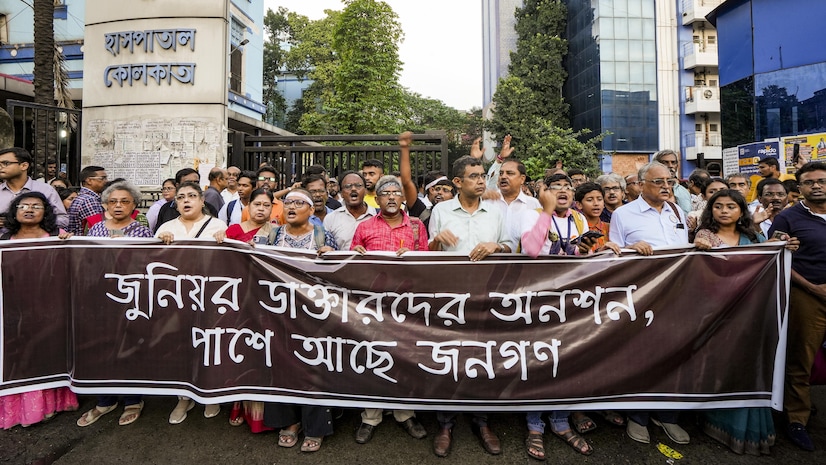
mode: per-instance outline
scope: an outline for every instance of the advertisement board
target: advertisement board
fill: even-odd
[[[791,174],[795,172],[796,157],[800,156],[809,161],[826,159],[826,133],[815,133],[817,134],[802,135],[783,138],[783,153],[785,156],[785,163],[781,163],[781,171],[784,166],[785,172]]]
[[[738,156],[739,172],[752,175],[758,174],[758,163],[760,159],[770,156],[779,159],[781,170],[785,165],[781,156],[780,145],[779,141],[766,141],[740,145],[737,147],[738,151]]]

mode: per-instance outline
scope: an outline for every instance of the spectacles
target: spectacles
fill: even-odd
[[[658,187],[662,187],[664,184],[668,184],[669,187],[673,187],[677,185],[677,180],[673,178],[668,179],[660,178],[653,179],[646,179],[641,182],[649,182],[653,184]]]
[[[563,190],[572,191],[576,190],[571,186],[567,185],[550,185],[549,184],[548,189],[553,190]]]
[[[612,187],[603,187],[603,190],[607,192],[616,191],[622,191],[622,188],[619,186],[616,186]]]
[[[451,193],[453,192],[453,188],[449,186],[439,185],[430,188],[436,192],[439,193]]]
[[[771,198],[784,198],[788,195],[786,193],[776,192],[765,192],[761,195],[764,197]]]
[[[18,210],[31,210],[35,211],[42,210],[45,208],[43,205],[37,204],[18,204],[17,207]]]
[[[133,203],[133,201],[128,199],[110,199],[107,201],[108,205],[114,206],[117,205],[129,205]]]
[[[364,184],[362,183],[352,183],[348,184],[345,184],[341,186],[343,190],[360,189],[364,188]]]
[[[813,180],[809,179],[801,181],[800,180],[800,184],[808,188],[809,188],[813,187],[816,183],[822,187],[826,187],[826,178],[822,178],[820,179]]]
[[[258,181],[268,181],[273,182],[277,181],[277,178],[273,177],[267,177],[259,176],[258,179]]]
[[[462,176],[462,178],[466,178],[471,180],[475,182],[480,180],[487,180],[489,176],[485,173],[474,173],[466,176]]]
[[[188,194],[181,194],[176,196],[175,199],[178,201],[183,201],[187,199],[195,199],[200,198],[200,195],[196,193],[190,193]]]
[[[381,191],[383,192],[378,192],[377,196],[384,197],[402,197],[403,193],[399,191]]]
[[[19,164],[22,162],[16,161],[0,161],[0,167],[5,168],[6,168],[13,164]]]
[[[287,199],[283,201],[283,205],[288,208],[290,207],[299,208],[306,205],[311,205],[305,201],[298,199]]]
[[[94,176],[86,178],[88,179],[95,179],[103,181],[107,181],[108,179],[108,175],[106,176]]]
[[[177,188],[168,186],[166,187],[162,187],[161,191],[165,192],[172,191],[173,191]]]
[[[326,195],[327,193],[328,192],[324,189],[317,189],[315,190],[309,190],[308,193],[309,191],[311,195]]]

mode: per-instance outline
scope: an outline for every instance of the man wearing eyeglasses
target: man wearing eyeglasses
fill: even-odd
[[[57,218],[57,225],[62,228],[67,228],[69,221],[66,210],[55,189],[47,183],[35,180],[28,176],[28,170],[32,163],[32,156],[23,148],[11,148],[0,152],[0,178],[3,182],[0,186],[0,213],[7,211],[14,199],[21,193],[34,191],[42,193],[53,207]],[[3,223],[2,216],[0,216],[0,227]]]
[[[83,235],[88,227],[87,220],[89,217],[103,213],[104,209],[101,203],[101,199],[100,195],[104,189],[108,178],[105,168],[98,166],[87,166],[81,170],[79,177],[79,181],[81,185],[81,189],[78,196],[71,205],[68,211],[69,222],[67,231],[76,235]]]
[[[640,193],[640,184],[638,180],[638,175],[636,173],[625,176],[625,186],[626,184],[625,192],[627,203],[635,200],[639,197]]]
[[[278,173],[274,167],[265,164],[260,167],[257,172],[257,179],[256,188],[263,188],[271,192],[276,196],[278,185]],[[273,206],[271,216],[271,221],[277,224],[286,224],[285,210],[282,201],[276,197],[273,201]],[[242,211],[241,222],[246,221],[249,217],[249,212],[248,207],[244,207]],[[288,192],[293,188],[291,187],[286,190]]]
[[[752,212],[754,223],[759,225],[764,235],[768,238],[768,233],[775,217],[787,206],[788,201],[786,189],[783,183],[779,179],[773,178],[767,178],[760,181],[756,186],[757,197],[761,204]]]
[[[377,214],[377,210],[367,205],[364,199],[366,192],[365,181],[361,173],[350,171],[343,174],[340,180],[341,192],[344,202],[343,206],[328,214],[323,221],[324,229],[332,234],[335,239],[338,250],[350,250],[351,243],[358,223],[365,221]]]
[[[678,154],[674,150],[666,149],[656,152],[653,157],[653,160],[663,164],[666,168],[670,170],[671,177],[675,177],[679,182],[680,174],[680,159]],[[691,211],[691,205],[690,192],[678,182],[671,187],[676,203],[683,211],[686,214]]]
[[[613,212],[623,204],[624,196],[624,192],[626,188],[625,180],[622,176],[613,173],[597,176],[596,183],[600,185],[604,192],[604,208],[599,219],[607,224],[611,222]]]
[[[815,355],[826,335],[826,258],[826,170],[826,162],[816,161],[804,164],[796,173],[803,200],[779,213],[775,218],[769,231],[770,237],[779,232],[790,238],[796,237],[801,243],[792,260],[791,290],[789,304],[788,344],[787,348],[784,405],[788,418],[788,436],[801,449],[812,451],[814,447],[806,428],[811,413],[810,378]]]
[[[522,213],[516,222],[519,229],[516,233],[520,239],[522,252],[533,257],[544,255],[572,255],[587,254],[593,243],[588,239],[576,240],[584,232],[588,230],[588,222],[585,216],[572,208],[575,200],[575,191],[572,180],[565,174],[555,174],[546,178],[540,188],[540,201],[543,209],[541,213],[534,210],[529,210]]]
[[[653,255],[653,247],[680,246],[689,245],[688,232],[685,216],[681,208],[670,201],[673,186],[677,183],[669,167],[655,161],[645,165],[639,170],[638,178],[642,184],[641,194],[638,199],[620,207],[614,211],[610,225],[609,239],[621,247],[633,249],[642,255]],[[628,413],[627,435],[636,442],[649,443],[650,438],[647,426],[651,417],[656,425],[663,427],[667,435],[677,444],[687,444],[690,440],[688,433],[677,424],[678,411],[660,411],[656,412],[636,411]]]

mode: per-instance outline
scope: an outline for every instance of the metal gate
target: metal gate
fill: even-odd
[[[81,162],[81,110],[64,108],[8,99],[7,110],[14,124],[16,146],[24,148],[30,152],[34,160],[29,175],[34,178],[46,177],[46,162],[53,160],[56,164],[58,172],[62,171],[66,173],[71,184],[76,184]]]
[[[251,136],[236,133],[229,164],[255,171],[262,163],[275,167],[283,177],[282,184],[289,182],[300,181],[307,167],[314,164],[319,164],[325,167],[330,175],[336,177],[349,170],[360,171],[362,161],[370,159],[378,159],[384,163],[385,173],[390,174],[398,171],[398,153],[400,149],[397,135],[373,135]],[[414,144],[411,148],[411,166],[414,177],[433,170],[448,173],[448,147],[446,133],[442,131],[423,134],[414,134]]]

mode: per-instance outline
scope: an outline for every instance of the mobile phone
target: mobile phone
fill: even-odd
[[[581,241],[582,238],[595,239],[596,239],[600,238],[604,236],[604,234],[600,232],[592,230],[588,230],[581,235],[576,238],[572,240],[572,243],[577,244]]]
[[[792,163],[796,165],[798,163],[800,155],[800,144],[798,143],[794,143],[793,148]]]
[[[67,171],[67,164],[65,163],[61,163],[60,166],[59,172],[62,173],[66,173]]]
[[[785,232],[781,231],[777,230],[779,231],[775,231],[772,236],[773,239],[783,240],[785,235],[785,237],[789,237],[789,234]]]

